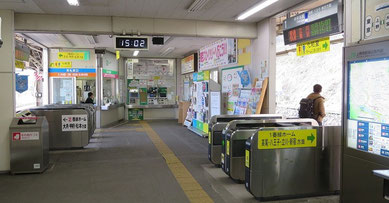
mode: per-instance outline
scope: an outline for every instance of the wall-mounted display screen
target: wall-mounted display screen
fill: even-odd
[[[388,89],[389,73],[389,58],[379,58],[375,59],[349,62],[348,67],[348,82],[347,86],[348,90],[347,117],[347,129],[348,147],[383,156],[389,157],[389,93]]]
[[[147,37],[140,37],[122,36],[116,36],[115,39],[115,49],[122,50],[146,50],[150,49],[148,48],[149,42],[148,44],[149,38]]]
[[[304,41],[307,41],[311,39],[319,38],[324,36],[328,36],[331,34],[339,32],[338,16],[337,17],[337,14],[331,16],[312,22],[313,23],[308,23],[298,27],[286,30],[283,31],[285,45]]]

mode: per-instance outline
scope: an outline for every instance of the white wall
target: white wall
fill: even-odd
[[[14,12],[9,10],[0,10],[0,16],[2,20],[1,31],[1,36],[3,41],[3,45],[0,49],[0,91],[2,95],[0,98],[0,110],[1,114],[0,119],[0,171],[6,171],[10,169],[10,138],[9,126],[14,116],[15,102],[15,85],[14,87],[15,79],[14,60],[15,56],[14,33]]]
[[[262,113],[275,113],[275,83],[276,79],[275,74],[276,62],[275,58],[276,54],[276,24],[274,18],[270,18],[262,21],[257,24],[257,31],[258,35],[257,39],[253,39],[252,67],[250,70],[250,74],[252,78],[266,76],[266,72],[268,72],[269,82],[268,90],[265,99],[263,108]]]

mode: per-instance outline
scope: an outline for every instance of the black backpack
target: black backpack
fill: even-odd
[[[301,99],[300,103],[299,114],[299,118],[314,118],[315,120],[314,111],[314,103],[316,99],[320,98],[322,97],[317,97],[319,98],[311,99],[305,98]]]

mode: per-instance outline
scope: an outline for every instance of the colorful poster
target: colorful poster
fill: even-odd
[[[200,49],[199,54],[199,69],[200,71],[207,70],[223,66],[225,65],[237,63],[237,43],[236,39],[224,38],[213,43]]]
[[[16,86],[16,90],[18,93],[22,93],[28,90],[28,76],[16,74],[15,76]]]
[[[222,106],[227,106],[228,103],[227,111],[226,114],[232,115],[234,112],[234,103],[238,101],[237,100],[239,96],[239,89],[243,87],[241,81],[241,79],[238,73],[243,71],[243,66],[237,66],[239,67],[234,67],[230,68],[222,69],[222,92],[224,96],[225,94],[227,98],[222,102],[226,103]],[[232,102],[232,107],[231,105]]]

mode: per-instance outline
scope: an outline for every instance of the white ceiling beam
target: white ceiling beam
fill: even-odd
[[[181,20],[163,19],[141,18],[117,17],[87,16],[59,15],[31,14],[15,13],[15,31],[32,32],[70,33],[95,34],[122,34],[124,30],[127,34],[158,35],[181,36],[206,37],[220,37],[243,38],[257,38],[257,30],[256,23],[228,22],[207,21],[193,20]]]

